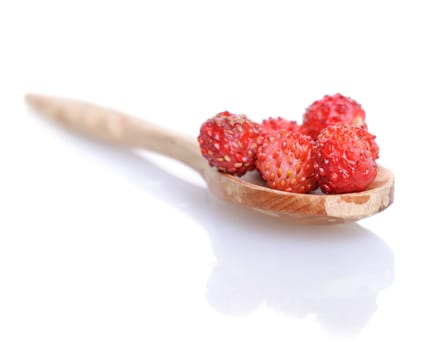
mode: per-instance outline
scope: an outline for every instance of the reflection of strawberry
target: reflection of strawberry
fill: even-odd
[[[202,155],[208,160],[210,166],[215,167],[220,171],[240,176],[246,172],[255,169],[254,162],[257,144],[258,130],[257,124],[252,122],[244,114],[233,114],[226,111],[217,114],[202,124],[198,138],[199,143]]]
[[[324,128],[317,137],[317,152],[315,164],[316,174],[322,192],[329,194],[356,192],[366,190],[376,177],[377,171],[376,159],[379,157],[379,149],[375,141],[375,136],[370,134],[366,129],[345,124],[337,124]]]
[[[303,119],[302,129],[314,139],[316,139],[321,130],[327,126],[339,123],[344,123],[353,125],[366,127],[365,118],[365,112],[359,103],[352,99],[339,94],[336,94],[332,96],[326,95],[321,99],[314,102],[306,109]]]
[[[294,131],[280,130],[280,131],[265,138],[262,144],[258,147],[256,159],[256,166],[269,187],[284,191],[300,193],[306,193],[317,188],[314,170],[315,145],[311,138],[298,131]]]

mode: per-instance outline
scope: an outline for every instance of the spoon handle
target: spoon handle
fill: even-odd
[[[120,112],[100,106],[82,101],[57,97],[35,94],[29,94],[25,96],[29,105],[48,119],[72,131],[93,139],[131,148],[140,148],[159,153],[180,161],[191,167],[203,175],[206,164],[200,153],[197,141],[192,137],[171,131],[145,121],[132,117]]]

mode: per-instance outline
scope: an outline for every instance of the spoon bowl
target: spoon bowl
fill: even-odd
[[[82,101],[46,95],[28,94],[25,100],[43,116],[67,129],[91,138],[124,147],[145,149],[165,155],[178,160],[193,168],[203,177],[211,193],[221,199],[240,205],[292,222],[311,224],[332,224],[356,221],[383,211],[393,203],[394,177],[391,171],[378,165],[378,173],[375,180],[366,191],[334,195],[326,195],[321,193],[301,194],[275,190],[267,187],[260,177],[250,173],[243,177],[224,174],[209,166],[206,160],[201,156],[198,142],[192,137],[180,134],[114,110]]]

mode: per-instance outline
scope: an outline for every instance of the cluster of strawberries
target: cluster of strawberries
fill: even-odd
[[[257,169],[270,188],[297,193],[308,193],[315,190],[319,187],[324,194],[332,194],[364,191],[375,179],[377,172],[376,160],[379,156],[379,148],[375,141],[375,136],[369,133],[365,120],[365,112],[359,103],[340,94],[327,95],[311,104],[304,113],[302,124],[279,117],[266,119],[260,124],[254,122],[242,114],[233,114],[227,111],[219,113],[202,124],[198,140],[202,154],[208,161],[210,166],[215,167],[222,172],[240,176],[251,170]]]

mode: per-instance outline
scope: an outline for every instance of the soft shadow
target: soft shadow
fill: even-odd
[[[357,224],[326,226],[309,226],[295,225],[218,200],[209,195],[206,189],[183,180],[162,169],[141,155],[89,142],[89,146],[101,156],[123,168],[128,178],[151,194],[184,212],[202,225],[209,235],[216,261],[208,280],[206,293],[208,302],[217,312],[234,316],[241,316],[252,312],[261,304],[290,317],[299,318],[314,315],[321,326],[330,333],[340,335],[354,335],[364,328],[377,308],[376,300],[379,292],[392,284],[394,276],[394,256],[389,246],[376,235]]]

